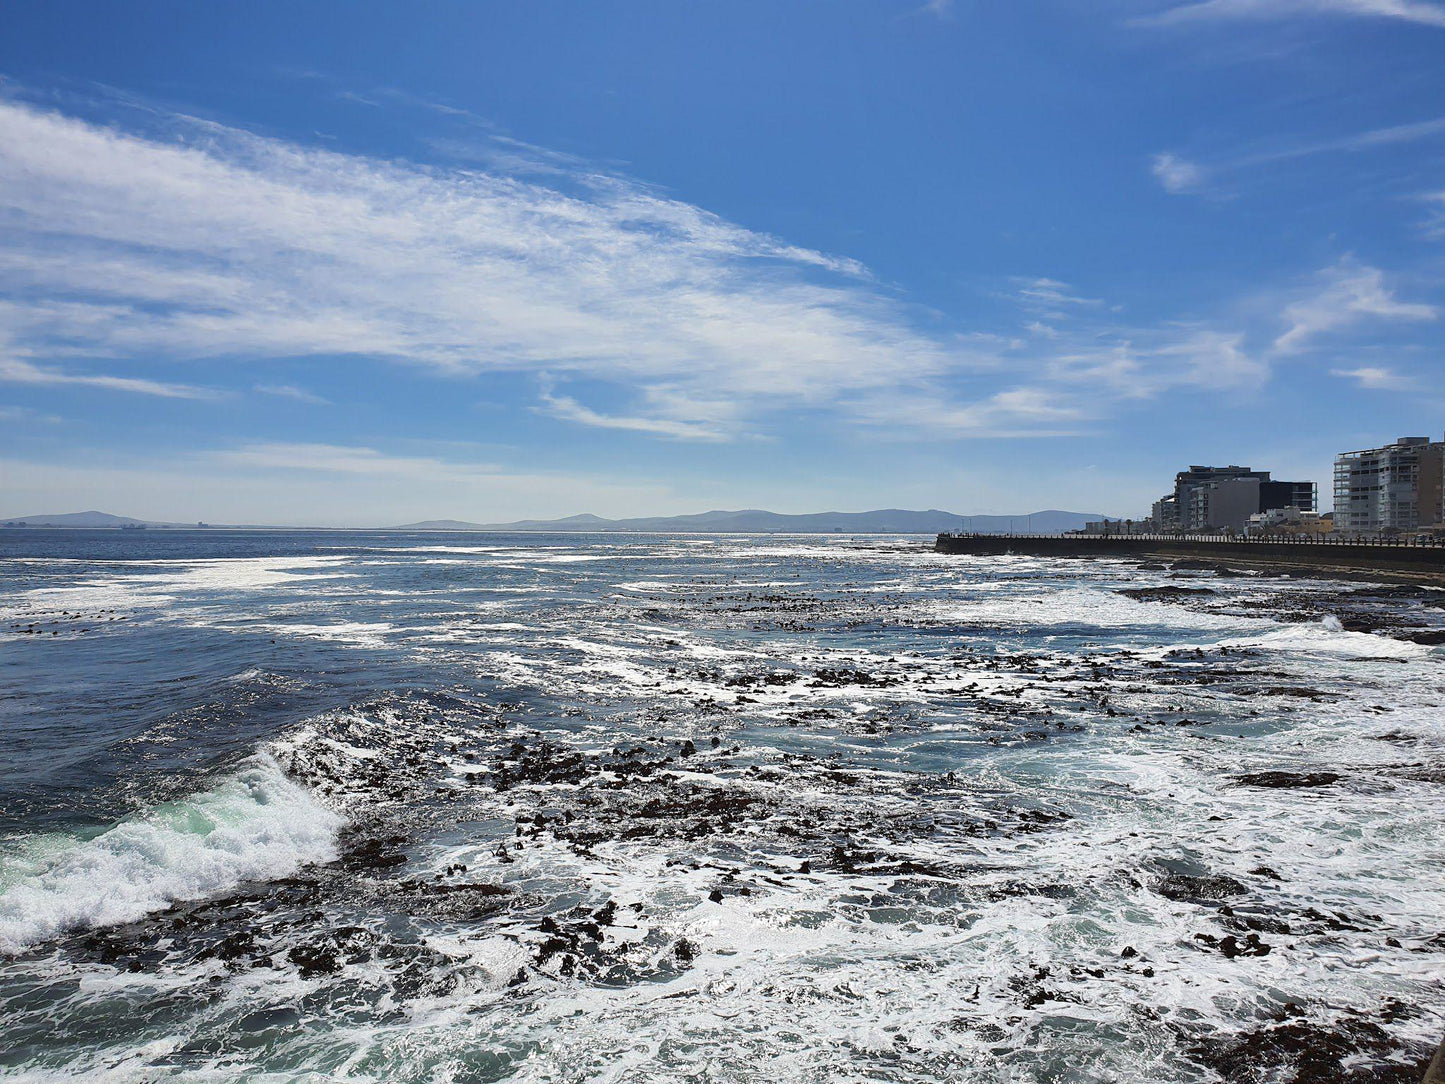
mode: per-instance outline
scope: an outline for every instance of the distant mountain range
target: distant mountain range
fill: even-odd
[[[100,528],[194,528],[200,526],[215,526],[206,524],[149,521],[97,511],[32,515],[12,517],[0,521],[0,526],[17,526],[22,524],[27,527]]]
[[[966,516],[935,509],[923,511],[886,509],[863,512],[831,512],[791,515],[761,510],[713,511],[691,515],[610,520],[587,514],[555,520],[525,520],[508,523],[479,524],[453,520],[434,520],[402,525],[403,530],[456,530],[566,532],[631,531],[635,532],[756,533],[913,533],[930,534],[961,529],[986,533],[1032,530],[1043,533],[1055,533],[1081,528],[1087,521],[1103,519],[1101,514],[1051,510],[1013,516],[991,515]]]
[[[1086,521],[1102,519],[1102,514],[1051,510],[1013,516],[991,515],[965,516],[935,509],[924,511],[885,509],[865,512],[831,512],[791,515],[761,510],[713,511],[691,515],[610,520],[587,513],[556,520],[524,520],[505,523],[479,523],[456,520],[427,520],[387,529],[418,531],[724,533],[907,533],[930,534],[963,529],[987,534],[1029,530],[1041,533],[1055,533],[1081,528]],[[11,526],[83,528],[188,528],[202,525],[143,520],[96,511],[23,516],[0,521]]]
[[[27,526],[46,527],[107,528],[148,526],[147,521],[96,511],[27,516],[16,517],[3,521],[6,525],[23,523]],[[163,526],[174,526],[168,523]]]

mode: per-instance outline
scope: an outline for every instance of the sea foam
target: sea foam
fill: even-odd
[[[342,817],[319,803],[309,791],[288,779],[271,757],[261,753],[209,791],[142,810],[97,833],[52,833],[21,838],[0,854],[0,952],[17,953],[71,929],[131,922],[176,902],[214,896],[245,882],[286,876],[303,864],[333,860]]]
[[[1430,655],[1430,649],[1423,645],[1379,635],[1345,630],[1337,617],[1327,615],[1318,622],[1288,625],[1258,636],[1222,640],[1220,646],[1261,649],[1306,654],[1341,655],[1356,658],[1421,659]]]

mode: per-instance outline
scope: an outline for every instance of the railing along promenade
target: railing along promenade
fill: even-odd
[[[1181,557],[1326,569],[1394,570],[1445,577],[1445,540],[1420,538],[1371,539],[1300,536],[1262,536],[1245,538],[1211,535],[1144,534],[989,534],[960,532],[939,534],[935,546],[936,552],[963,555],[998,555],[1009,553],[1064,557],[1130,556]]]

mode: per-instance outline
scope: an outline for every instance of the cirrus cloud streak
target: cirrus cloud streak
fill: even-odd
[[[553,186],[485,172],[437,169],[315,149],[183,117],[168,118],[164,133],[144,136],[0,100],[0,223],[7,245],[0,267],[0,332],[27,366],[62,356],[173,361],[352,356],[386,359],[458,376],[510,369],[613,382],[632,390],[660,384],[741,406],[784,402],[822,406],[859,391],[913,385],[974,364],[973,355],[948,338],[918,333],[903,306],[874,285],[859,265],[748,230],[632,182],[579,168]],[[550,412],[582,423],[712,440],[720,426],[666,415],[610,419],[575,401],[553,397]],[[49,382],[75,382],[55,372]]]

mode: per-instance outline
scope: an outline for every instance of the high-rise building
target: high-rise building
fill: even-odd
[[[1154,530],[1165,532],[1173,532],[1179,529],[1179,509],[1178,504],[1173,494],[1169,494],[1154,503],[1152,507],[1151,524]]]
[[[1261,480],[1254,476],[1220,478],[1190,487],[1187,491],[1188,497],[1186,522],[1192,530],[1244,531],[1251,515],[1261,511]]]
[[[1294,482],[1265,480],[1261,484],[1259,511],[1263,512],[1277,509],[1294,508],[1304,512],[1318,511],[1318,488],[1315,482]]]
[[[1317,510],[1317,486],[1311,482],[1272,481],[1270,472],[1237,465],[1218,467],[1193,465],[1177,474],[1174,490],[1154,505],[1154,520],[1156,529],[1194,531],[1219,530],[1243,531],[1252,514],[1288,507],[1310,512]]]
[[[1445,525],[1445,440],[1433,442],[1427,437],[1403,437],[1385,447],[1342,453],[1336,457],[1334,475],[1335,530],[1340,531],[1403,531]]]

